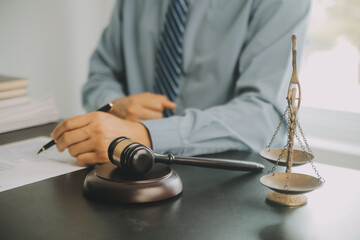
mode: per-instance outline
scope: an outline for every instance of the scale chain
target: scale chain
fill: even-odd
[[[274,141],[283,123],[285,119],[285,117],[287,114],[290,108],[288,107],[287,107],[281,118],[279,125],[277,126],[276,130],[273,135],[269,143],[266,147],[268,150],[269,152],[270,150],[270,148]]]
[[[296,124],[299,130],[305,144],[306,146],[306,150],[301,140],[297,133],[295,131],[295,135],[298,141],[301,148],[306,154],[307,159],[310,164],[311,164],[312,168],[320,181],[321,179],[325,184],[325,179],[321,177],[320,173],[319,172],[315,166],[313,162],[309,156],[309,154],[313,154],[313,153],[308,144],[302,129],[298,120],[298,118],[296,118]]]
[[[270,147],[275,138],[276,134],[277,134],[281,126],[285,119],[286,114],[287,116],[287,123],[289,126],[290,120],[290,116],[291,116],[290,112],[290,108],[288,105],[283,115],[282,116],[281,121],[276,130],[275,133],[268,146],[268,150],[270,150]],[[289,143],[287,140],[286,144],[282,150],[278,158],[271,171],[268,172],[269,175],[271,173],[273,176],[275,173],[276,167],[277,167],[286,150],[290,149],[289,148]],[[290,132],[290,128],[287,128],[287,136],[289,136]]]
[[[287,143],[282,150],[276,162],[272,168],[271,171],[268,171],[268,174],[270,174],[274,175],[275,174],[274,170],[275,171],[277,166],[278,166],[280,160],[285,152],[288,148],[289,147],[289,143]]]

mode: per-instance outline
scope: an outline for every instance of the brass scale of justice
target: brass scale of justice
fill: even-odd
[[[260,183],[274,191],[269,193],[265,198],[270,202],[279,205],[290,207],[298,207],[307,204],[307,197],[302,194],[321,188],[320,187],[326,182],[320,175],[313,162],[314,157],[305,137],[297,117],[301,101],[301,89],[297,75],[296,60],[296,36],[292,35],[292,61],[293,71],[288,90],[287,99],[288,105],[272,138],[266,148],[260,152],[261,156],[270,162],[274,164],[273,168],[264,176],[260,179]],[[285,120],[286,116],[288,121],[287,138],[286,146],[282,149],[271,149],[271,146],[274,141],[279,130]],[[292,172],[292,167],[303,165],[309,163],[310,163],[317,177],[309,175]],[[286,169],[285,173],[275,173],[276,167],[278,166],[286,166]],[[294,137],[298,140],[301,150],[294,149]],[[298,126],[302,140],[296,131]]]

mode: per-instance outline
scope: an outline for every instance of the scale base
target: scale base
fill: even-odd
[[[305,205],[307,202],[307,198],[305,195],[299,194],[296,195],[292,194],[286,194],[275,192],[270,192],[266,197],[267,201],[268,201],[271,203],[282,206],[291,207],[299,207]]]
[[[103,202],[112,203],[143,203],[159,201],[174,197],[181,193],[183,189],[182,181],[176,172],[163,164],[154,164],[153,168],[143,177],[135,179],[122,172],[116,166],[111,163],[107,163],[97,167],[86,176],[84,183],[83,192],[85,196],[91,199]]]

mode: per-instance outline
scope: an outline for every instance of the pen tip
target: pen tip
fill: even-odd
[[[44,150],[40,149],[37,153],[38,154],[42,152]]]

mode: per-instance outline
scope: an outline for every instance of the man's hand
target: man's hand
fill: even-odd
[[[113,109],[111,113],[123,119],[132,121],[137,122],[142,120],[159,119],[163,117],[162,113],[164,109],[175,109],[177,104],[169,100],[166,96],[158,94],[148,93],[140,93],[142,94],[137,94],[126,97],[116,99],[113,103],[114,104]]]
[[[100,112],[94,112],[73,117],[66,120],[57,126],[51,134],[52,139],[56,140],[57,149],[61,152],[68,148],[70,154],[74,157],[76,157],[79,165],[92,165],[98,163],[108,162],[107,150],[110,143],[116,138],[122,136],[128,137],[136,141],[151,147],[151,142],[146,127],[140,123],[124,120],[108,113]]]

